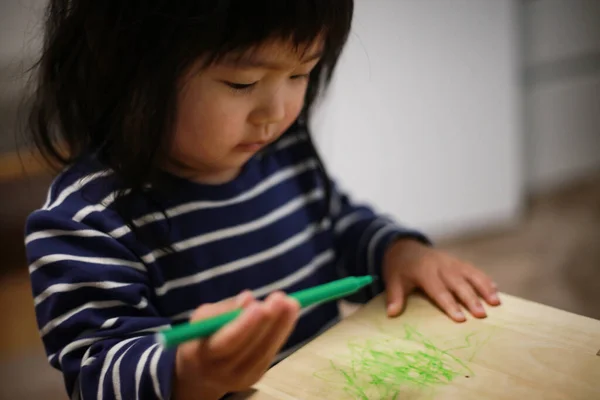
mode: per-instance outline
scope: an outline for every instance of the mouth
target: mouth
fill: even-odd
[[[254,152],[259,150],[269,143],[267,142],[250,142],[246,143],[242,143],[236,146],[236,148],[242,151],[249,152]]]

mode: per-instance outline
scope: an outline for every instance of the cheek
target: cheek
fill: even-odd
[[[175,136],[174,141],[177,152],[184,154],[196,154],[200,156],[210,156],[222,151],[238,141],[243,129],[245,119],[243,115],[243,107],[233,106],[230,102],[220,101],[219,97],[215,96],[210,101],[201,97],[192,98],[188,97],[181,104],[177,119]]]
[[[300,94],[296,95],[292,104],[292,109],[295,116],[297,116],[300,112],[304,104],[305,91],[303,90]]]
[[[284,123],[286,129],[296,120],[300,113],[304,104],[304,100],[305,92],[303,89],[300,94],[295,94],[291,99],[291,100],[287,102],[286,107],[286,117]]]

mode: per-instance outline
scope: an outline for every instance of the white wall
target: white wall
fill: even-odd
[[[511,221],[519,215],[523,185],[519,74],[518,24],[516,2],[509,0],[357,0],[353,34],[342,58],[332,89],[315,125],[318,140],[330,169],[351,193],[408,224],[428,230],[435,237],[450,235]]]
[[[543,190],[550,189],[580,177],[600,171],[600,0],[539,0],[525,2],[525,25],[527,79],[526,94],[527,115],[528,183],[533,190]]]

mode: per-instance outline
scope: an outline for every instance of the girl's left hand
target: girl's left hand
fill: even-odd
[[[400,314],[404,306],[405,297],[414,289],[421,288],[445,312],[454,320],[461,323],[467,319],[458,304],[457,299],[466,307],[473,316],[480,318],[487,317],[480,301],[480,295],[490,305],[499,305],[500,301],[497,294],[497,288],[490,278],[480,270],[443,252],[411,239],[402,239],[393,244],[385,254],[383,268],[383,276],[386,286],[387,314],[392,317]]]

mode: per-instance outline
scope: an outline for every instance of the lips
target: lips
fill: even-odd
[[[267,142],[250,142],[248,143],[242,143],[237,146],[237,148],[243,151],[253,152],[259,150],[267,144]]]
[[[254,145],[262,146],[266,145],[268,142],[264,141],[256,141],[258,142],[254,142],[242,143],[239,145],[244,146],[256,146]]]

